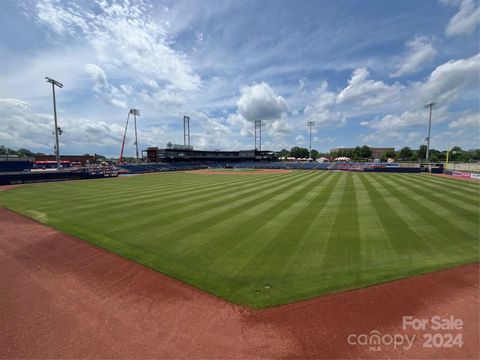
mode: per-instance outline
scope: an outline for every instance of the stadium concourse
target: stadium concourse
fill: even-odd
[[[473,359],[478,357],[479,349],[478,326],[479,277],[478,264],[469,265],[381,285],[327,296],[262,311],[255,311],[229,303],[87,243],[5,209],[0,209],[0,281],[2,286],[0,314],[1,328],[10,330],[0,332],[0,358],[279,358],[329,358],[344,359],[363,358],[436,359],[440,358]],[[463,346],[449,348],[423,347],[423,332],[402,331],[402,317],[407,314],[420,319],[436,316],[448,318],[453,314],[463,321],[463,339]],[[418,337],[411,348],[384,346],[374,351],[367,346],[349,344],[347,340],[353,334],[369,334],[373,329],[385,334],[399,333]]]

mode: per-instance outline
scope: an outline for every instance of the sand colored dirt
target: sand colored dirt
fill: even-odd
[[[247,175],[270,174],[275,174],[290,173],[292,170],[284,169],[254,169],[242,171],[242,170],[237,171],[235,170],[215,170],[208,169],[204,170],[198,170],[186,171],[186,173],[198,174],[213,175]]]
[[[3,185],[1,186],[0,187],[0,192],[2,191],[6,191],[10,189],[16,188],[17,187],[22,185]]]
[[[359,358],[478,358],[479,344],[479,265],[475,264],[363,289],[325,296],[302,302],[260,311],[254,311],[227,302],[108,252],[5,209],[0,210],[0,358]],[[417,318],[446,317],[452,315],[463,320],[463,347],[447,349],[422,348],[423,339],[419,338],[409,351],[385,346],[379,351],[372,351],[364,346],[352,346],[347,343],[348,334],[367,334],[374,329],[383,334],[415,334],[421,338],[422,332],[402,331],[402,315],[411,315]]]

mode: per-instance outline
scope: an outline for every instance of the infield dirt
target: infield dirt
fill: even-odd
[[[260,311],[255,311],[232,304],[82,241],[5,209],[0,209],[0,324],[0,358],[159,358],[442,358],[475,359],[479,352],[479,264],[474,264],[363,289],[345,292]],[[386,346],[376,353],[363,346],[347,344],[348,334],[364,334],[376,329],[383,334],[390,333],[421,334],[402,330],[402,319],[404,315],[422,318],[455,316],[463,321],[462,333],[464,344],[461,348],[424,348],[420,338],[409,351]]]

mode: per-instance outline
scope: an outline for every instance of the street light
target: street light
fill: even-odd
[[[57,120],[56,103],[55,90],[55,86],[58,86],[59,88],[63,88],[63,84],[51,78],[47,77],[45,77],[45,78],[48,82],[52,84],[53,101],[54,115],[54,123],[55,129],[54,127],[55,141],[55,153],[57,166],[57,170],[61,169],[60,168],[60,161],[59,140],[59,136],[62,132],[61,128],[58,127]]]

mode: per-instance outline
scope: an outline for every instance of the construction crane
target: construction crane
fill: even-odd
[[[132,107],[128,113],[127,118],[122,144],[121,151],[119,159],[119,164],[123,164],[123,158],[124,148],[126,137],[128,126],[129,120],[129,116],[132,115],[134,116],[135,136],[136,154],[137,161],[138,159],[138,146],[137,131],[136,120],[136,116],[140,116],[140,111],[137,109],[133,109]]]

